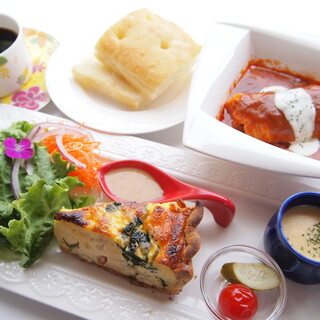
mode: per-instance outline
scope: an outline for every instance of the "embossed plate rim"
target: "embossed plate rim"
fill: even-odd
[[[199,276],[202,264],[209,254],[223,246],[237,242],[257,246],[263,229],[267,221],[283,198],[292,193],[314,188],[292,178],[272,174],[225,162],[186,150],[176,148],[130,136],[116,136],[93,132],[97,140],[102,141],[102,152],[114,159],[133,158],[149,161],[181,179],[223,194],[234,200],[239,211],[233,224],[228,229],[222,229],[216,225],[207,210],[199,229],[203,242],[202,248],[194,260],[195,277],[178,296],[170,297],[152,291],[148,289],[133,286],[123,279],[94,266],[80,262],[76,259],[60,252],[54,243],[37,264],[26,270],[20,269],[16,263],[0,261],[0,287],[45,304],[88,319],[116,319],[120,316],[124,319],[138,319],[145,316],[151,319],[212,319],[202,300],[199,285]],[[0,129],[9,126],[11,122],[22,120],[40,122],[58,118],[39,112],[17,109],[0,104]],[[292,296],[290,309],[294,310],[294,296]],[[301,314],[298,309],[295,314],[298,320]],[[250,205],[245,201],[250,194]],[[312,291],[309,298],[317,296]],[[255,219],[257,211],[260,219]],[[295,290],[291,290],[290,294],[294,295]],[[242,233],[247,228],[251,231]]]

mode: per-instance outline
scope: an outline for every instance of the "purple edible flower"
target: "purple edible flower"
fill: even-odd
[[[5,148],[5,153],[8,157],[13,158],[19,158],[26,159],[31,158],[34,154],[31,141],[27,138],[22,138],[18,144],[16,140],[16,139],[12,137],[9,137],[3,141],[3,144]]]

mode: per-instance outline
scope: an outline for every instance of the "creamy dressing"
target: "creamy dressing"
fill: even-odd
[[[277,109],[281,110],[294,131],[295,141],[290,145],[289,150],[295,153],[306,156],[314,154],[319,148],[319,139],[312,139],[315,126],[316,109],[313,103],[312,98],[303,88],[287,89],[282,86],[270,86],[262,89],[261,92],[275,92],[274,102]]]
[[[306,205],[301,205],[289,209],[284,215],[282,221],[282,225],[283,231],[286,236],[288,241],[293,248],[300,253],[308,258],[315,260],[320,261],[320,208],[316,206]]]
[[[123,168],[121,169],[113,170],[105,175],[105,180],[111,192],[119,198],[128,201],[134,201],[143,202],[152,201],[163,198],[163,191],[157,182],[150,175],[143,171],[138,169],[132,168]]]

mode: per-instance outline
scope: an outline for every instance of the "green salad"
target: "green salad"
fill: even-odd
[[[77,208],[94,204],[95,198],[91,195],[85,195],[74,199],[70,192],[75,188],[84,185],[77,177],[67,176],[68,173],[77,169],[75,165],[63,159],[59,151],[49,155],[46,147],[31,141],[30,146],[26,143],[28,134],[34,125],[26,121],[21,121],[12,124],[9,128],[0,131],[0,259],[19,259],[21,267],[29,267],[39,258],[53,238],[53,216],[62,208]],[[19,195],[16,191],[13,179],[17,179]],[[32,168],[32,173],[28,168]]]

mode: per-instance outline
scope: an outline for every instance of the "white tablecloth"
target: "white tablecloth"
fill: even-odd
[[[52,1],[28,0],[11,0],[9,1],[1,1],[0,12],[12,15],[19,21],[23,27],[32,28],[43,31],[52,35],[62,44],[79,37],[84,41],[92,42],[91,35],[101,33],[117,20],[131,11],[142,7],[146,7],[163,17],[176,23],[192,35],[196,41],[202,44],[205,39],[207,30],[212,23],[219,21],[238,22],[263,26],[270,26],[308,34],[315,37],[320,33],[319,22],[319,12],[317,8],[318,1],[314,0],[295,1],[293,0],[287,1],[271,0],[267,1],[231,0],[216,1],[204,0],[181,1],[177,0],[136,0],[120,0],[114,1],[100,0],[92,0],[88,1],[80,0]],[[17,295],[0,288],[0,301],[1,319],[9,320],[64,319],[72,320],[78,317]],[[182,148],[181,141],[183,124],[155,133],[139,135],[139,137]],[[40,111],[54,115],[66,117],[51,103]]]

